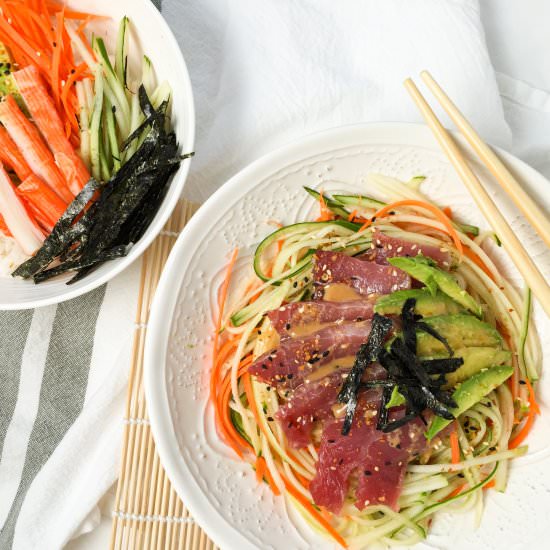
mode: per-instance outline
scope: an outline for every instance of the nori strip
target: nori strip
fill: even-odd
[[[423,360],[421,362],[421,366],[430,374],[444,374],[453,372],[463,365],[464,361],[461,357],[457,358],[446,358]]]
[[[93,259],[87,264],[82,260],[79,259],[65,262],[55,267],[37,273],[33,277],[35,283],[39,283],[45,280],[63,273],[83,269],[95,265],[99,262],[102,263],[109,260],[125,256],[128,252],[129,245],[118,245],[109,250],[102,252],[98,257]]]
[[[432,327],[426,323],[419,320],[416,324],[416,329],[427,333],[442,343],[451,357],[455,354],[454,353],[447,340],[441,335]]]
[[[69,248],[85,231],[87,226],[90,222],[90,217],[85,215],[73,227],[73,222],[86,206],[97,190],[101,187],[101,183],[92,178],[73,200],[57,222],[51,232],[35,255],[27,260],[16,269],[11,276],[20,276],[24,278],[29,278],[48,265],[65,250]]]
[[[362,344],[356,356],[354,364],[341,389],[338,396],[339,403],[347,403],[346,414],[342,430],[342,435],[347,435],[350,431],[357,404],[357,393],[361,383],[361,379],[368,366],[376,361],[388,334],[393,325],[392,320],[375,313],[372,322],[371,331],[366,343]]]
[[[382,394],[381,401],[377,417],[377,429],[379,430],[388,423],[388,419],[389,411],[386,406],[390,400],[393,389],[389,387],[384,387]]]

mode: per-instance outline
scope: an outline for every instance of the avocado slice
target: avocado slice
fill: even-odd
[[[457,404],[457,408],[451,408],[450,411],[456,418],[474,405],[501,384],[513,374],[513,367],[509,366],[495,366],[479,372],[460,384],[454,392],[452,397]],[[451,422],[451,421],[435,415],[425,435],[429,441]]]
[[[476,374],[481,371],[492,366],[510,365],[512,356],[511,351],[490,347],[469,347],[455,350],[454,357],[461,357],[464,361],[463,365],[453,372],[446,374],[447,388],[452,387]]]
[[[437,291],[434,296],[428,289],[413,289],[397,291],[391,294],[382,296],[377,300],[374,311],[382,315],[399,315],[406,300],[410,298],[416,299],[415,311],[424,317],[428,317],[441,315],[454,314],[463,312],[464,308],[445,294]]]
[[[20,97],[15,80],[12,75],[12,59],[5,45],[0,42],[0,96],[13,95],[16,100],[20,101]]]
[[[487,323],[471,315],[465,314],[455,314],[453,315],[444,315],[425,318],[423,320],[445,338],[453,350],[468,347],[502,347],[502,337],[496,329]],[[430,356],[446,353],[445,346],[431,335],[421,331],[417,331],[417,356]]]
[[[478,317],[482,317],[482,311],[481,307],[470,294],[461,288],[453,277],[449,273],[438,268],[432,260],[420,255],[415,257],[400,257],[388,258],[388,262],[392,265],[401,269],[407,273],[412,277],[424,283],[430,292],[435,295],[438,289],[460,304],[466,309],[472,312]]]

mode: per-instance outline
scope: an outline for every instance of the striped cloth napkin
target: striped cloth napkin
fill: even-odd
[[[0,313],[0,526],[0,549],[53,550],[61,549],[117,477],[116,461],[120,447],[123,410],[136,304],[140,261],[108,284],[84,296],[60,304],[37,309]]]

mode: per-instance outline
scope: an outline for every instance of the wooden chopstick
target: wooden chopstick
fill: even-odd
[[[463,156],[458,146],[451,135],[443,126],[413,81],[409,77],[404,84],[434,135],[483,214],[493,229],[498,235],[503,245],[534,294],[540,302],[546,313],[550,318],[550,287],[496,206]]]
[[[473,149],[508,195],[548,246],[550,247],[550,220],[537,204],[522,187],[491,148],[487,145],[428,71],[423,71],[420,76],[430,90]]]

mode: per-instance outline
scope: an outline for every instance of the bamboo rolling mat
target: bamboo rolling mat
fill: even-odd
[[[215,546],[195,522],[174,490],[160,462],[150,428],[143,386],[143,353],[150,308],[162,270],[176,238],[197,209],[197,205],[184,200],[179,203],[164,229],[143,256],[127,401],[126,408],[120,474],[117,486],[113,516],[110,548],[120,550],[215,550]]]

